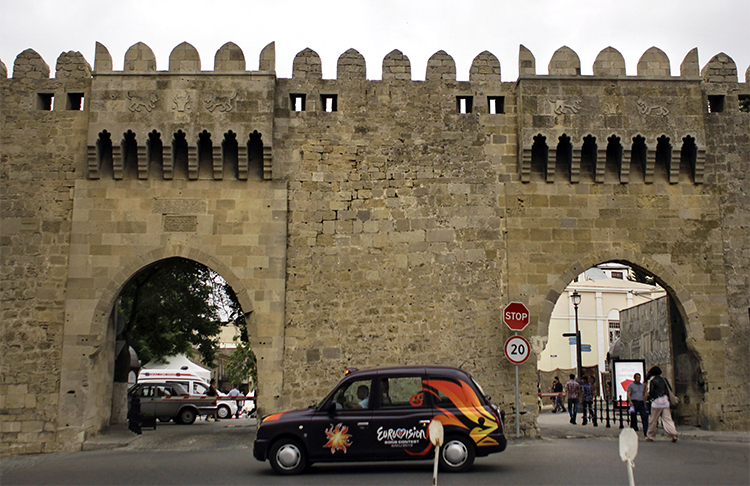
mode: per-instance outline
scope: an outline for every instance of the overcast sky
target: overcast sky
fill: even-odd
[[[750,0],[477,0],[304,0],[119,0],[0,0],[0,58],[11,73],[16,55],[31,47],[45,59],[54,74],[57,57],[64,51],[80,51],[93,67],[95,42],[104,43],[112,56],[115,70],[122,70],[125,51],[139,40],[150,46],[157,57],[157,70],[167,70],[170,51],[185,40],[198,49],[204,70],[212,70],[215,52],[229,40],[243,49],[249,70],[257,70],[260,52],[267,43],[276,42],[276,75],[290,78],[294,56],[308,46],[322,58],[324,78],[335,78],[337,57],[351,47],[365,56],[369,79],[381,79],[382,58],[395,48],[401,50],[411,61],[413,79],[424,79],[427,60],[436,52],[443,49],[456,60],[458,80],[466,80],[473,57],[487,49],[499,58],[504,82],[517,78],[519,44],[526,46],[536,57],[537,74],[545,74],[553,53],[565,44],[580,55],[582,74],[592,74],[592,66],[598,53],[610,45],[623,54],[628,75],[635,75],[637,63],[642,54],[653,45],[663,50],[670,59],[672,74],[677,76],[684,56],[697,46],[701,68],[720,51],[735,59],[740,82],[750,62]]]

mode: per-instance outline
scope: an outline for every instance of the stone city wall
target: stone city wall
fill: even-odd
[[[241,48],[229,42],[216,53],[213,71],[204,71],[197,51],[185,42],[171,52],[168,71],[158,71],[151,48],[139,42],[126,52],[123,71],[113,71],[108,50],[98,43],[93,73],[79,53],[62,54],[53,80],[44,61],[30,49],[17,57],[12,78],[0,77],[0,154],[4,184],[2,202],[2,355],[0,393],[2,454],[74,450],[107,425],[111,415],[114,339],[110,313],[120,288],[139,270],[161,259],[179,255],[210,266],[230,282],[248,313],[259,364],[259,405],[263,412],[313,404],[341,377],[344,368],[425,363],[460,366],[472,372],[513,420],[513,369],[501,351],[511,333],[501,321],[501,310],[510,300],[527,303],[534,319],[523,333],[539,350],[544,347],[551,308],[568,283],[586,268],[607,261],[621,261],[655,275],[674,301],[683,345],[698,358],[706,386],[700,406],[701,424],[713,428],[749,428],[750,422],[739,412],[748,401],[748,237],[748,114],[738,108],[750,89],[738,80],[733,60],[720,53],[699,72],[698,51],[690,51],[674,77],[665,54],[650,48],[637,65],[637,76],[626,76],[623,56],[610,47],[598,55],[592,76],[581,76],[578,56],[566,47],[555,52],[546,75],[537,75],[534,55],[521,46],[518,80],[503,83],[498,58],[486,51],[475,57],[467,81],[457,81],[454,59],[441,50],[429,59],[424,81],[413,81],[409,58],[396,49],[384,58],[382,80],[366,80],[365,59],[353,49],[339,57],[336,79],[322,79],[320,57],[309,48],[296,55],[291,79],[276,79],[274,44],[261,51],[259,71],[247,71]],[[536,435],[536,369],[533,362],[521,366],[524,434]]]

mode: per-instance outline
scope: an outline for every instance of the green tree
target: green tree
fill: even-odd
[[[636,282],[643,283],[650,285],[656,285],[654,277],[644,271],[640,270],[641,269],[631,267],[630,271],[627,277],[628,280]]]
[[[246,333],[239,334],[232,339],[236,342],[236,347],[233,351],[225,368],[226,377],[233,383],[238,384],[244,382],[249,377],[254,386],[257,382],[257,367],[256,358],[247,339]]]
[[[212,368],[218,349],[218,336],[224,326],[242,316],[241,308],[232,289],[220,276],[203,265],[191,260],[180,258],[171,258],[156,263],[138,273],[126,284],[121,293],[118,308],[125,325],[117,338],[126,342],[125,351],[130,345],[134,348],[142,363],[176,354],[192,356],[197,348],[205,365]],[[116,368],[122,373],[122,360],[120,356]]]

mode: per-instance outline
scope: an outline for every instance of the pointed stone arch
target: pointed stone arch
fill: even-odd
[[[485,50],[474,58],[470,70],[469,80],[475,82],[490,81],[501,82],[501,66],[497,57],[493,54]]]
[[[91,77],[91,67],[81,53],[76,51],[69,51],[64,53],[63,53],[58,57],[56,65],[56,73],[55,77],[58,79],[67,79],[72,78],[79,79],[83,79]]]
[[[111,55],[108,50],[102,43],[96,42],[95,49],[94,72],[111,72],[113,67],[112,59]]]
[[[49,66],[39,54],[34,49],[26,49],[17,56],[14,63],[13,74],[14,79],[22,78],[35,79],[45,79],[50,77],[50,70]]]
[[[724,53],[720,53],[711,58],[701,71],[701,76],[705,82],[724,83],[738,83],[737,67],[733,59]]]
[[[172,50],[169,59],[169,72],[196,73],[201,71],[201,63],[199,54],[195,47],[185,41]]]
[[[293,69],[292,78],[297,79],[308,79],[313,80],[318,79],[322,79],[322,63],[320,57],[316,52],[309,48],[305,48],[296,55],[293,64]]]
[[[427,64],[425,80],[428,81],[433,81],[437,80],[442,81],[456,81],[456,67],[454,59],[444,51],[440,50],[431,56]]]
[[[124,71],[147,72],[156,71],[156,58],[151,48],[142,42],[138,42],[129,48],[124,57]]]
[[[626,75],[626,70],[624,58],[620,52],[612,47],[607,47],[598,54],[593,66],[593,75],[599,77],[617,77]]]
[[[566,46],[563,46],[554,53],[548,66],[549,75],[554,76],[577,76],[581,74],[580,61],[579,57],[576,52]]]
[[[567,270],[561,274],[556,276],[550,275],[548,280],[552,282],[548,292],[540,306],[536,332],[543,338],[547,337],[548,326],[555,304],[566,288],[577,276],[589,268],[604,262],[619,262],[640,269],[655,276],[656,280],[667,292],[674,299],[681,316],[684,321],[690,344],[704,336],[704,329],[698,311],[698,304],[687,289],[682,286],[677,272],[667,264],[663,264],[648,256],[631,249],[611,247],[607,249],[583,255],[578,261],[571,263]]]
[[[533,54],[529,49],[522,45],[520,45],[519,52],[519,75],[536,75],[536,71],[535,58]]]
[[[342,80],[366,80],[366,62],[364,57],[355,49],[351,48],[346,51],[338,58],[337,65],[337,79]]]
[[[655,47],[650,47],[641,57],[637,65],[637,76],[654,78],[659,77],[670,77],[671,75],[670,61],[666,54],[661,50]]]
[[[214,71],[219,72],[244,72],[246,69],[246,62],[242,49],[233,42],[226,42],[216,53],[214,60]]]
[[[234,291],[246,315],[254,311],[254,307],[248,290],[234,271],[220,260],[197,248],[180,245],[173,245],[154,249],[136,256],[119,271],[108,283],[99,297],[95,309],[91,329],[91,334],[103,336],[106,332],[109,317],[117,298],[127,282],[140,271],[162,260],[178,257],[195,261],[213,270],[224,278]]]
[[[382,65],[382,80],[400,80],[411,81],[411,66],[409,58],[399,50],[395,49],[384,57]]]

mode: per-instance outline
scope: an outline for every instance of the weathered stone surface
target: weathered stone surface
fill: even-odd
[[[229,42],[221,47],[216,53],[214,63],[214,71],[219,72],[244,72],[246,69],[245,57],[243,51],[235,43]]]
[[[593,76],[608,77],[626,76],[625,62],[621,53],[612,47],[608,47],[599,53],[593,66]]]
[[[50,69],[47,63],[32,49],[27,49],[18,55],[14,63],[13,78],[40,79],[48,79],[50,74]]]
[[[576,76],[581,74],[580,65],[580,60],[578,56],[573,50],[566,46],[563,46],[555,52],[548,66],[549,75],[554,76]]]
[[[674,341],[697,360],[697,365],[675,358],[674,370],[699,369],[701,382],[694,414],[702,427],[750,429],[745,409],[749,398],[750,200],[746,192],[750,159],[750,115],[739,110],[739,96],[750,94],[748,83],[738,83],[732,60],[718,54],[696,77],[696,57],[689,53],[678,77],[669,77],[669,60],[657,50],[645,53],[636,76],[622,76],[621,56],[606,48],[597,59],[596,76],[577,76],[577,54],[561,49],[550,63],[550,76],[536,76],[534,56],[521,45],[519,81],[501,83],[498,60],[486,51],[474,58],[468,82],[456,82],[455,61],[441,50],[429,60],[426,81],[412,81],[409,59],[397,50],[383,58],[383,80],[366,80],[364,59],[354,50],[341,56],[336,80],[323,80],[319,55],[307,48],[295,57],[292,79],[276,79],[274,44],[262,49],[259,72],[244,71],[240,48],[227,44],[215,54],[216,74],[200,72],[199,56],[186,44],[172,52],[169,72],[157,71],[153,52],[141,42],[128,50],[123,72],[112,72],[107,49],[97,47],[96,76],[88,76],[78,55],[70,57],[76,76],[49,77],[49,67],[33,50],[18,55],[11,79],[0,76],[0,167],[3,179],[1,240],[2,346],[0,397],[2,455],[76,450],[87,435],[99,433],[111,420],[115,342],[110,316],[120,288],[139,270],[164,258],[187,257],[209,266],[230,282],[250,320],[248,328],[259,363],[259,402],[262,412],[305,405],[331,388],[346,366],[429,363],[462,366],[473,373],[498,403],[509,412],[514,403],[513,368],[499,351],[510,334],[499,313],[508,301],[523,301],[531,311],[530,340],[543,348],[552,307],[570,280],[588,267],[607,261],[627,262],[654,275],[667,290],[675,308]],[[521,397],[530,412],[521,424],[525,434],[535,435],[536,374],[532,365],[521,368]],[[72,94],[86,99],[85,110],[73,110],[58,102]],[[725,98],[724,111],[706,112],[708,95]],[[504,99],[504,113],[488,114],[487,98]],[[458,113],[457,97],[474,99],[472,113]],[[322,99],[336,95],[338,108],[327,112]],[[292,103],[294,96],[307,100],[301,112]]]
[[[651,47],[641,57],[637,65],[637,75],[645,77],[669,77],[671,74],[669,59],[663,51],[655,47]]]

